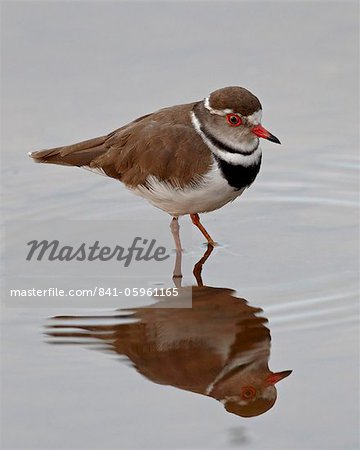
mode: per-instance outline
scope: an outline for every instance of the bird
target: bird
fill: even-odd
[[[243,298],[235,297],[233,289],[204,286],[188,286],[179,290],[178,296],[143,307],[117,310],[107,316],[55,316],[46,328],[47,343],[52,344],[62,344],[85,345],[90,341],[93,348],[113,353],[130,362],[133,367],[147,379],[157,384],[171,386],[186,391],[212,398],[223,404],[227,412],[246,418],[261,415],[273,407],[277,398],[276,384],[290,375],[293,371],[289,370],[274,372],[269,369],[271,339],[270,330],[266,327],[267,319],[258,315],[263,310],[252,306]],[[192,295],[192,308],[181,307],[181,302],[185,302]],[[175,300],[176,306],[171,304]]]
[[[91,316],[75,316],[69,315],[52,317],[46,326],[47,343],[52,344],[75,344],[86,345],[86,341],[91,342],[91,348],[96,348],[119,355],[121,359],[126,358],[137,371],[150,381],[162,385],[167,385],[212,398],[222,403],[227,412],[243,417],[253,417],[264,413],[273,407],[277,398],[276,384],[291,374],[292,370],[273,372],[269,368],[271,337],[267,319],[261,315],[263,309],[252,306],[246,299],[234,296],[236,291],[230,288],[205,286],[201,276],[202,268],[214,250],[209,243],[207,249],[201,259],[195,264],[193,272],[198,285],[183,287],[176,281],[177,293],[164,298],[153,296],[156,302],[143,307],[118,309],[111,314]],[[176,259],[182,253],[176,251]]]
[[[176,249],[181,250],[178,218],[189,214],[194,225],[199,229],[210,245],[217,244],[200,221],[199,214],[210,212],[218,209],[240,196],[254,181],[260,170],[262,154],[258,139],[262,138],[280,144],[280,140],[261,125],[262,106],[258,98],[247,89],[239,86],[228,86],[214,91],[202,100],[163,108],[154,112],[140,117],[108,134],[71,145],[31,152],[28,154],[36,162],[81,167],[89,169],[120,181],[131,191],[172,216],[170,227],[175,241]]]

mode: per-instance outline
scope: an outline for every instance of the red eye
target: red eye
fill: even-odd
[[[254,398],[256,394],[256,389],[252,386],[246,386],[241,389],[241,396],[243,400],[249,400]]]
[[[238,115],[234,114],[227,114],[226,117],[227,121],[230,126],[238,126],[242,124],[242,120],[241,119]]]

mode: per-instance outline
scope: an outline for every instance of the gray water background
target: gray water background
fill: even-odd
[[[203,271],[204,284],[233,288],[253,305],[264,309],[272,336],[271,367],[275,370],[293,369],[293,374],[279,385],[277,405],[265,415],[246,420],[226,413],[220,404],[208,398],[149,382],[127,365],[106,354],[79,347],[51,346],[44,340],[44,324],[49,316],[70,313],[52,302],[39,308],[33,305],[10,307],[8,297],[2,310],[2,448],[58,449],[99,448],[156,448],[353,449],[358,448],[358,171],[358,5],[354,2],[2,2],[2,193],[3,219],[20,223],[24,220],[118,220],[122,217],[163,220],[164,233],[168,233],[168,217],[125,190],[119,183],[76,169],[31,164],[26,152],[70,143],[107,133],[134,118],[164,106],[201,99],[214,89],[228,85],[241,85],[253,91],[263,102],[263,125],[281,139],[282,147],[264,141],[262,171],[253,186],[235,203],[203,217],[203,221],[221,245],[210,258]],[[183,264],[186,277],[191,280],[191,264],[203,251],[201,235],[194,233]],[[93,310],[74,304],[71,313],[104,311],[101,301]],[[133,305],[130,299],[120,305],[114,300],[113,308]],[[182,219],[182,228],[192,228],[188,218]],[[18,239],[10,230],[5,239]]]

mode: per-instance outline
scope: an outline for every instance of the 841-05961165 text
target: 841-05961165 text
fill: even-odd
[[[34,288],[28,289],[10,289],[10,296],[14,297],[91,297],[99,296],[100,297],[118,297],[122,296],[129,297],[142,297],[146,296],[163,297],[174,297],[178,296],[178,288],[174,287],[170,288],[160,287],[151,287],[145,288],[129,287],[121,289],[108,287],[99,287],[97,286],[91,289],[70,289],[66,290],[52,287],[45,289],[38,289]]]

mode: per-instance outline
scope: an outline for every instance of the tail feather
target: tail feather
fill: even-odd
[[[28,154],[35,162],[42,163],[46,163],[62,165],[79,166],[90,166],[93,160],[107,152],[108,148],[106,147],[105,142],[108,136],[102,136],[71,145],[32,152]]]

